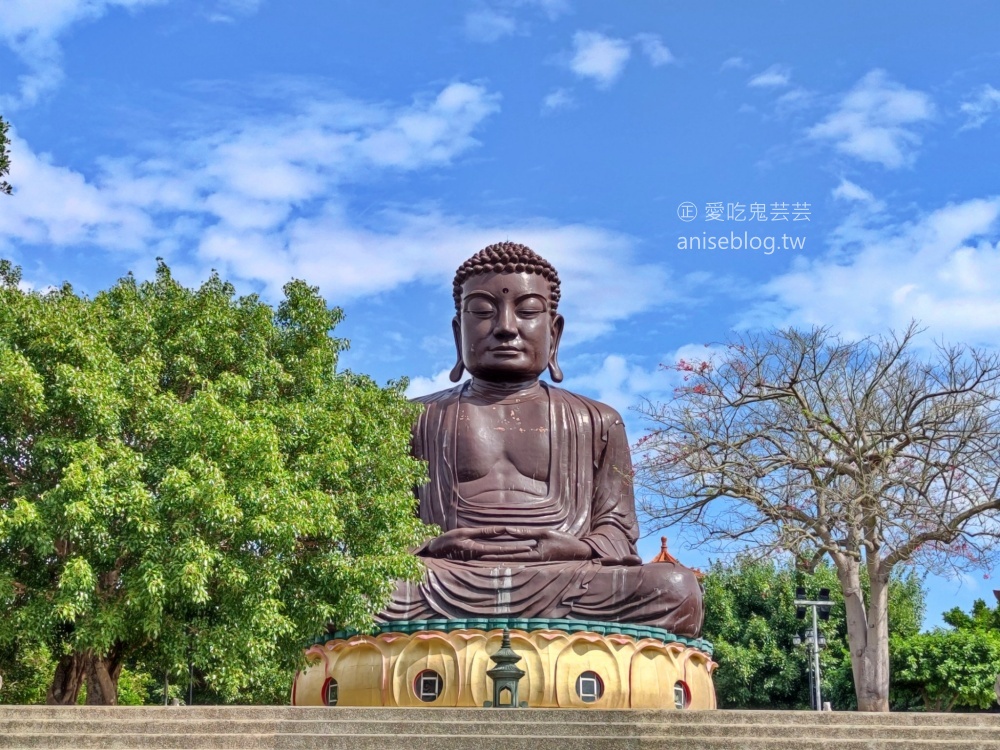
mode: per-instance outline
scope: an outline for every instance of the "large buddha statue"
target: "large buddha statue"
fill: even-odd
[[[557,357],[565,320],[557,311],[561,287],[555,268],[530,249],[510,242],[487,246],[460,266],[454,281],[455,317],[452,323],[458,359],[450,378],[457,383],[466,369],[472,380],[420,399],[426,407],[413,431],[413,454],[428,462],[430,481],[418,489],[419,513],[424,522],[438,525],[443,532],[416,551],[426,566],[421,583],[401,583],[380,618],[384,621],[474,617],[555,618],[620,622],[661,627],[679,636],[698,637],[703,617],[701,588],[692,570],[671,562],[642,564],[636,552],[638,525],[634,507],[629,446],[621,416],[609,406],[538,380],[547,368],[554,383],[563,380]]]

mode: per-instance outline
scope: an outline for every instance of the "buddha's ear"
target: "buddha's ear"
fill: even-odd
[[[564,378],[563,373],[558,363],[558,351],[564,327],[564,317],[556,313],[552,319],[551,348],[548,364],[548,371],[553,382],[560,383]]]
[[[453,317],[452,325],[455,342],[457,359],[456,363],[449,374],[449,379],[453,382],[458,382],[461,378],[464,372],[464,365],[462,357],[461,329],[459,316]]]

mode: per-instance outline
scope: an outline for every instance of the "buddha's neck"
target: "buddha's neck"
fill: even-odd
[[[473,377],[470,382],[469,389],[470,394],[487,401],[505,401],[530,399],[544,394],[543,387],[537,377],[514,381],[506,381],[502,382],[488,381]]]

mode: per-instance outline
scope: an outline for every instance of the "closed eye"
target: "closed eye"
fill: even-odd
[[[492,318],[496,313],[496,306],[489,300],[481,297],[477,297],[468,301],[465,307],[465,312],[478,318],[485,319]]]

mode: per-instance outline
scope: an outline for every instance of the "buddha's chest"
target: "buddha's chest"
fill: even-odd
[[[550,453],[548,402],[539,400],[508,404],[476,404],[463,401],[459,407],[457,439],[457,473],[460,481],[466,482],[495,474],[498,479],[515,479],[517,475],[543,482],[548,480]],[[516,476],[505,477],[508,473]]]

